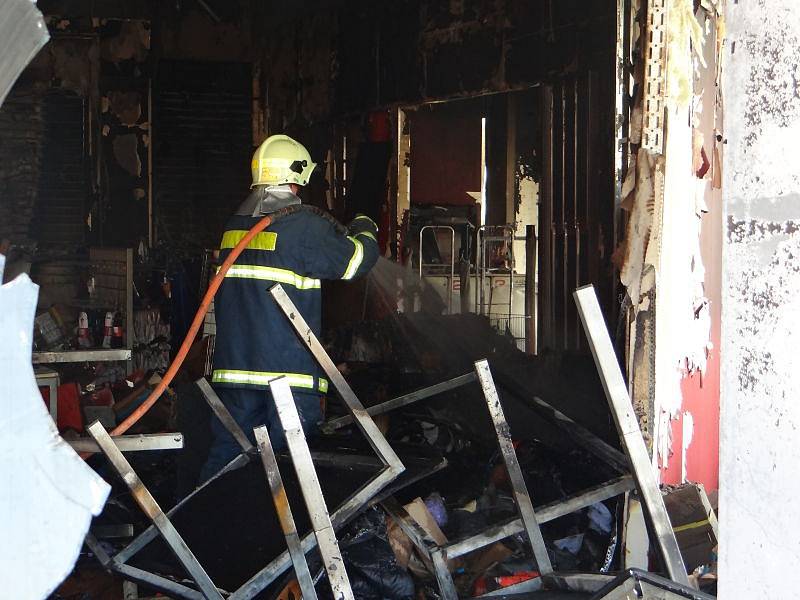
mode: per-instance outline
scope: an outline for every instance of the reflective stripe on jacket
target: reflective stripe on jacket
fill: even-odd
[[[296,392],[327,393],[328,384],[316,362],[267,290],[276,283],[280,283],[316,335],[321,335],[321,279],[356,279],[370,270],[379,256],[374,233],[366,228],[351,236],[338,233],[330,222],[311,212],[301,210],[282,217],[252,240],[228,271],[215,299],[215,310],[217,333],[213,362],[212,382],[219,386],[267,389],[270,380],[285,375]],[[221,261],[259,219],[235,214],[228,222],[221,243]]]

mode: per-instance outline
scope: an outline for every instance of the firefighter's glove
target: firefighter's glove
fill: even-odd
[[[352,236],[363,234],[375,240],[377,239],[378,227],[372,219],[365,215],[359,214],[348,224],[348,234]]]

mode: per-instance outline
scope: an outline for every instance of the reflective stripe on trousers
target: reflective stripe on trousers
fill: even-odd
[[[266,372],[239,370],[219,369],[212,372],[212,382],[217,383],[232,383],[250,385],[268,385],[269,382],[280,377],[286,377],[291,387],[312,390],[318,389],[320,393],[327,393],[328,389],[328,381],[323,378],[317,378],[318,383],[315,387],[315,377],[311,375],[294,373]]]

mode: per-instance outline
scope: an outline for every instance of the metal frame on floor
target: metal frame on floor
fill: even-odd
[[[269,291],[294,328],[298,336],[315,358],[344,401],[350,411],[355,422],[377,455],[387,467],[382,480],[368,485],[377,492],[403,472],[405,468],[399,458],[353,391],[321,344],[312,330],[280,284],[276,284]]]
[[[597,593],[591,600],[626,600],[633,598],[644,600],[714,600],[713,596],[654,574],[637,569],[628,569],[620,574]]]
[[[269,290],[305,345],[311,351],[351,411],[352,419],[366,436],[384,469],[336,509],[327,522],[314,523],[313,530],[291,548],[295,559],[317,546],[316,534],[323,530],[325,541],[319,547],[337,548],[334,532],[374,498],[405,470],[400,460],[370,417],[477,380],[482,387],[521,516],[471,537],[439,547],[392,498],[382,500],[383,506],[420,550],[425,564],[437,579],[443,600],[457,600],[457,591],[447,566],[449,560],[524,531],[528,536],[540,571],[549,587],[589,590],[608,580],[607,576],[553,573],[539,525],[638,487],[643,498],[669,575],[680,584],[686,581],[685,570],[646,451],[597,301],[590,287],[578,290],[575,295],[590,344],[627,456],[616,450],[543,401],[536,399],[545,416],[579,436],[575,440],[618,469],[629,462],[634,477],[623,476],[558,502],[534,508],[519,465],[497,392],[486,359],[475,362],[475,372],[400,397],[366,411],[280,285]],[[210,482],[225,473],[248,463],[256,450],[205,380],[197,382],[212,409],[244,450],[212,478],[166,513],[162,512],[117,447],[98,422],[90,432],[103,452],[112,461],[153,523],[117,555],[110,557],[90,534],[85,541],[103,565],[130,580],[149,585],[183,598],[221,598],[220,594],[172,526],[168,518]],[[201,591],[124,563],[161,533]],[[294,563],[287,549],[228,597],[232,600],[248,600],[265,589]],[[302,486],[316,477],[305,439],[294,442],[294,451],[290,450]],[[321,492],[303,489],[310,513],[325,507]],[[285,398],[282,422],[285,430],[302,433],[297,415],[287,415]],[[261,436],[258,447],[265,465],[274,463]],[[337,598],[348,600],[349,585],[336,585]],[[350,422],[349,416],[330,422],[333,430]]]
[[[540,399],[533,400],[554,423],[565,429],[583,446],[618,470],[629,467],[633,476],[624,476],[556,503],[534,510],[521,477],[507,424],[486,361],[475,362],[476,373],[483,389],[522,517],[492,527],[477,535],[440,547],[413,525],[409,516],[394,502],[384,502],[383,506],[426,558],[425,563],[436,577],[443,600],[453,600],[458,597],[446,561],[524,531],[527,533],[537,562],[542,553],[547,557],[538,525],[596,503],[636,489],[642,497],[666,570],[675,582],[685,586],[688,582],[686,571],[643,440],[594,289],[589,285],[574,293],[582,321],[625,452],[622,454]],[[568,575],[553,573],[548,558],[540,572],[551,587],[581,591],[595,591],[609,577],[597,574]],[[373,414],[384,412],[383,406],[402,406],[427,396],[424,389],[375,407]],[[472,381],[463,376],[463,384]],[[345,419],[339,419],[333,423],[342,423]]]
[[[624,448],[631,462],[632,472],[655,535],[655,542],[670,578],[679,584],[688,585],[688,576],[652,465],[616,354],[593,286],[584,286],[575,291],[574,296],[580,316],[614,420]]]
[[[384,467],[380,473],[339,506],[329,517],[334,531],[346,523],[402,473],[405,469],[399,458],[329,356],[299,311],[279,283],[268,290],[295,330],[299,338],[315,358],[349,409],[356,424],[365,436]],[[291,566],[291,559],[287,549],[230,596],[230,600],[247,600],[264,589]],[[302,550],[307,553],[317,544],[313,532],[306,535],[301,541]]]
[[[270,387],[281,426],[283,430],[304,501],[308,512],[312,528],[328,579],[335,600],[354,600],[353,593],[334,531],[316,471],[289,384],[285,376],[270,382]],[[277,462],[273,465],[277,470]]]
[[[182,433],[159,433],[155,434],[123,435],[112,437],[113,443],[123,452],[140,451],[170,450],[183,448],[184,442]],[[93,439],[89,438],[65,440],[77,453],[95,453],[100,451],[99,447]]]
[[[191,499],[211,483],[223,475],[246,465],[252,460],[251,456],[255,449],[206,380],[201,378],[196,384],[212,410],[242,448],[242,454],[237,455],[226,465],[210,478],[181,500],[166,513],[166,517],[171,517]],[[135,539],[112,558],[110,566],[111,570],[117,570],[152,541],[158,537],[158,532],[153,524],[139,534]]]
[[[99,421],[95,421],[87,430],[113,467],[129,488],[134,499],[153,524],[176,557],[198,587],[205,598],[209,600],[222,600],[222,595],[186,544],[167,516],[138,476],[106,430]]]
[[[392,502],[384,503],[384,507],[426,557],[439,583],[442,597],[448,600],[455,597],[455,589],[446,566],[446,561],[526,530],[537,562],[544,548],[540,540],[539,524],[551,520],[609,498],[637,489],[643,498],[666,570],[675,582],[686,585],[688,579],[682,559],[644,443],[597,299],[592,286],[576,290],[575,298],[582,321],[625,452],[620,453],[539,398],[533,400],[554,423],[565,429],[583,446],[619,470],[629,467],[633,476],[624,476],[565,500],[534,511],[530,503],[530,496],[514,485],[516,469],[512,468],[516,458],[502,411],[486,360],[475,363],[477,376],[483,388],[522,517],[493,527],[475,536],[440,547],[411,528],[406,517]],[[372,408],[372,414],[378,414],[432,395],[421,390]],[[441,385],[444,391],[472,381],[466,375]],[[560,575],[551,579],[568,586],[571,580]],[[337,419],[331,423],[336,427],[346,424],[346,419]],[[544,576],[552,575],[552,569],[539,569]]]
[[[485,359],[474,364],[487,404],[494,426],[500,448],[519,512],[534,555],[538,570],[542,576],[550,575],[553,570],[540,528],[514,447],[510,432],[489,367],[488,363]]]
[[[437,545],[394,498],[386,499],[381,505],[420,551],[424,564],[435,577],[443,600],[457,600],[458,596],[455,584],[448,568],[448,561],[512,536],[524,532],[529,539],[538,568],[544,579],[551,587],[566,588],[579,585],[574,575],[554,573],[541,533],[540,525],[594,504],[635,489],[633,478],[629,476],[620,477],[557,502],[534,508],[513,445],[511,435],[488,363],[485,359],[474,363],[475,376],[468,379],[462,375],[463,382],[477,380],[482,388],[511,484],[520,517],[495,525],[480,533],[442,546]],[[611,579],[604,575],[589,574],[580,579],[580,585],[585,587],[585,579],[590,578],[595,591]],[[584,435],[592,447],[599,441],[589,438],[593,435],[587,431]],[[553,414],[562,414],[551,407]]]
[[[452,390],[477,380],[475,372],[471,372],[446,381],[415,391],[367,408],[367,414],[374,417],[444,392]],[[352,423],[354,419],[349,415],[332,419],[324,423],[323,430],[328,431],[335,431]]]
[[[270,292],[298,334],[325,372],[352,413],[352,417],[367,439],[383,467],[379,474],[368,482],[337,508],[330,516],[332,531],[344,525],[403,472],[405,467],[334,364],[295,306],[280,285],[275,285]],[[201,588],[200,592],[165,577],[130,566],[125,563],[161,534],[163,525],[167,531],[174,530],[169,518],[205,487],[226,473],[249,464],[257,450],[227,410],[213,389],[204,378],[196,382],[212,410],[241,447],[242,452],[218,472],[165,513],[159,509],[156,520],[127,546],[113,556],[109,556],[92,536],[88,536],[86,542],[104,566],[130,580],[157,588],[182,598],[217,598],[209,588],[210,578],[206,583],[195,567],[191,565],[203,585],[195,578],[195,583]],[[248,600],[265,589],[293,564],[288,548],[229,596],[229,600]],[[300,549],[304,555],[318,544],[313,531],[300,540]],[[137,481],[137,488],[150,495],[138,476],[131,469],[126,473]],[[174,553],[178,539],[163,537]],[[116,445],[111,440],[110,445],[118,452]]]
[[[262,425],[253,429],[259,451],[268,481],[274,504],[287,545],[298,582],[304,600],[316,600],[317,596],[312,577],[304,554],[302,550],[299,536],[274,452],[266,426]]]

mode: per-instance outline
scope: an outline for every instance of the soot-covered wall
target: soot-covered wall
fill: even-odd
[[[455,0],[448,2],[429,0],[409,0],[393,2],[352,1],[314,11],[279,23],[263,39],[264,96],[269,104],[269,130],[279,131],[297,122],[312,124],[334,117],[399,103],[408,104],[522,88],[597,64],[612,68],[616,3],[610,0],[586,2],[581,0]]]
[[[88,136],[90,158],[87,196],[83,216],[92,216],[88,242],[113,239],[114,243],[134,245],[148,234],[148,197],[153,201],[154,231],[159,235],[159,189],[165,189],[156,176],[149,180],[147,165],[149,148],[159,148],[158,115],[148,114],[148,83],[151,79],[154,109],[159,105],[159,65],[162,60],[227,62],[253,66],[252,139],[243,156],[267,133],[287,132],[298,136],[321,162],[335,143],[334,124],[359,122],[370,110],[528,88],[592,69],[613,74],[614,0],[551,2],[547,0],[420,0],[382,1],[248,2],[213,3],[221,23],[196,6],[140,2],[87,2],[51,0],[42,3],[44,12],[53,16],[52,26],[83,40],[99,39],[99,51],[79,53],[89,63],[76,74],[89,80],[80,82],[92,121],[86,123],[88,133],[100,131],[100,138]],[[16,230],[28,232],[30,223],[21,217]],[[212,238],[211,232],[192,232],[192,239]],[[598,115],[613,108],[597,103]],[[239,176],[230,186],[240,193]],[[244,143],[245,135],[236,135],[237,143]],[[74,79],[73,70],[59,69]],[[184,149],[191,157],[196,148]],[[39,152],[34,143],[29,152]]]

